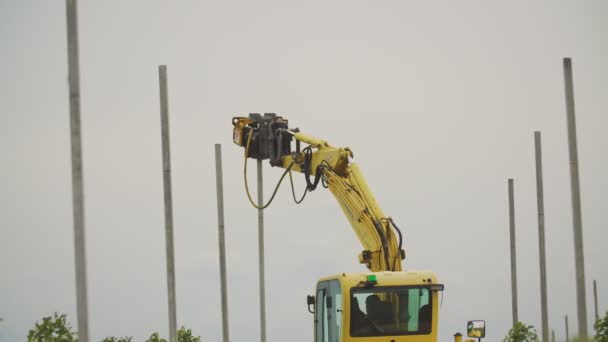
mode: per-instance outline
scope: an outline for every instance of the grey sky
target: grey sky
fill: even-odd
[[[540,328],[540,312],[533,143],[533,130],[543,131],[550,327],[563,339],[563,314],[571,316],[571,331],[576,331],[573,249],[561,58],[573,57],[578,131],[589,317],[593,317],[591,280],[598,279],[601,310],[607,310],[608,271],[606,266],[608,166],[606,129],[608,101],[608,3],[604,1],[497,2],[479,1],[412,2],[408,1],[221,1],[115,1],[79,1],[80,53],[90,319],[91,338],[96,341],[108,335],[131,335],[140,341],[156,330],[167,336],[160,128],[157,65],[168,64],[173,167],[178,324],[188,326],[207,341],[221,340],[213,143],[223,143],[231,337],[236,341],[256,340],[259,336],[258,315],[256,211],[250,207],[242,188],[242,150],[231,144],[231,117],[252,112],[277,112],[303,131],[352,150],[382,208],[406,231],[407,269],[433,269],[446,285],[440,320],[440,340],[447,341],[471,319],[487,319],[489,341],[501,340],[511,323],[508,236],[507,177],[515,177],[520,307],[520,319]],[[0,318],[0,341],[21,341],[36,320],[55,311],[65,312],[76,327],[68,127],[65,1],[0,1],[0,56],[4,76],[0,80],[0,209]],[[360,245],[329,191],[313,192],[302,205],[296,207],[286,186],[267,212],[267,312],[269,341],[312,341],[312,317],[305,309],[305,295],[313,292],[318,277],[339,272],[363,270],[357,261]],[[266,168],[267,194],[281,172]]]

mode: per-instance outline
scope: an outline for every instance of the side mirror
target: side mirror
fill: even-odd
[[[485,336],[485,328],[486,330],[485,321],[483,320],[477,320],[473,321],[468,321],[467,326],[467,336],[469,337],[480,338],[484,338]]]
[[[309,312],[314,314],[314,310],[315,298],[313,295],[308,295],[307,298],[307,302],[308,310]],[[310,309],[311,305],[313,306],[313,310]]]

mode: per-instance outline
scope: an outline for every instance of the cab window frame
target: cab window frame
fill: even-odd
[[[352,301],[356,293],[392,293],[400,293],[396,291],[409,294],[410,289],[419,289],[421,290],[426,289],[428,292],[428,303],[432,311],[434,303],[433,299],[435,291],[428,285],[405,285],[403,286],[374,286],[369,288],[363,287],[352,287],[349,292],[349,306],[352,311]],[[407,330],[397,333],[394,330],[386,333],[376,332],[372,334],[359,334],[353,335],[353,325],[349,326],[348,333],[351,338],[370,337],[399,336],[419,335],[419,336],[432,334],[434,321],[434,316],[431,310],[430,325],[430,329],[422,331],[420,329],[413,331],[407,331]]]

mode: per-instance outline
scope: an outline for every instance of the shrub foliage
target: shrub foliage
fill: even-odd
[[[536,331],[534,327],[530,325],[527,325],[521,322],[517,322],[509,331],[507,335],[503,340],[503,342],[539,342],[539,338]]]

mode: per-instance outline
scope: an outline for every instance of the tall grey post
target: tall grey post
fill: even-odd
[[[518,321],[518,309],[517,286],[517,278],[516,255],[516,246],[515,223],[514,198],[514,186],[513,179],[509,178],[508,181],[509,208],[510,242],[511,270],[511,277],[512,299],[512,314],[513,326],[515,326]]]
[[[565,319],[565,330],[566,338],[566,342],[569,342],[569,330],[568,317],[566,314]]]
[[[553,342],[557,341],[555,339],[555,332],[552,328],[551,332],[552,336],[552,342]]]
[[[164,201],[166,252],[167,282],[168,298],[169,336],[169,342],[177,342],[177,335],[175,282],[174,251],[173,226],[172,193],[171,178],[170,143],[168,107],[167,73],[165,65],[159,65],[159,72],[160,96],[161,124],[162,146],[163,177],[164,191]]]
[[[538,225],[539,243],[540,276],[541,290],[541,309],[542,331],[542,342],[549,342],[548,314],[547,301],[546,267],[545,246],[545,231],[544,208],[543,180],[542,161],[541,133],[538,130],[534,132],[535,144],[536,174],[537,196]]]
[[[595,317],[595,321],[599,320],[598,304],[597,291],[597,283],[595,279],[593,282],[594,300]]]
[[[260,309],[260,326],[261,342],[266,342],[266,326],[265,303],[265,281],[264,258],[264,214],[263,209],[258,209],[258,239],[259,261],[259,287]],[[262,160],[258,158],[257,163],[258,198],[258,204],[261,208],[264,205],[263,200],[263,183]]]
[[[75,261],[76,295],[78,322],[78,341],[89,342],[88,315],[87,288],[86,263],[85,234],[84,199],[81,134],[80,105],[79,62],[77,0],[66,0],[67,34],[68,62],[69,98],[70,118],[72,175],[73,210]]]
[[[228,342],[229,340],[227,293],[226,268],[225,238],[224,229],[224,210],[223,187],[223,176],[221,150],[221,144],[215,144],[216,177],[217,199],[218,221],[219,254],[220,262],[221,302],[223,342]]]
[[[577,145],[575,111],[573,85],[572,64],[570,58],[564,58],[563,63],[567,118],[567,123],[569,147],[569,155],[571,183],[571,191],[573,214],[574,248],[575,252],[575,263],[577,304],[578,334],[581,338],[588,336],[587,327],[586,294],[585,285],[584,256],[580,191]]]

